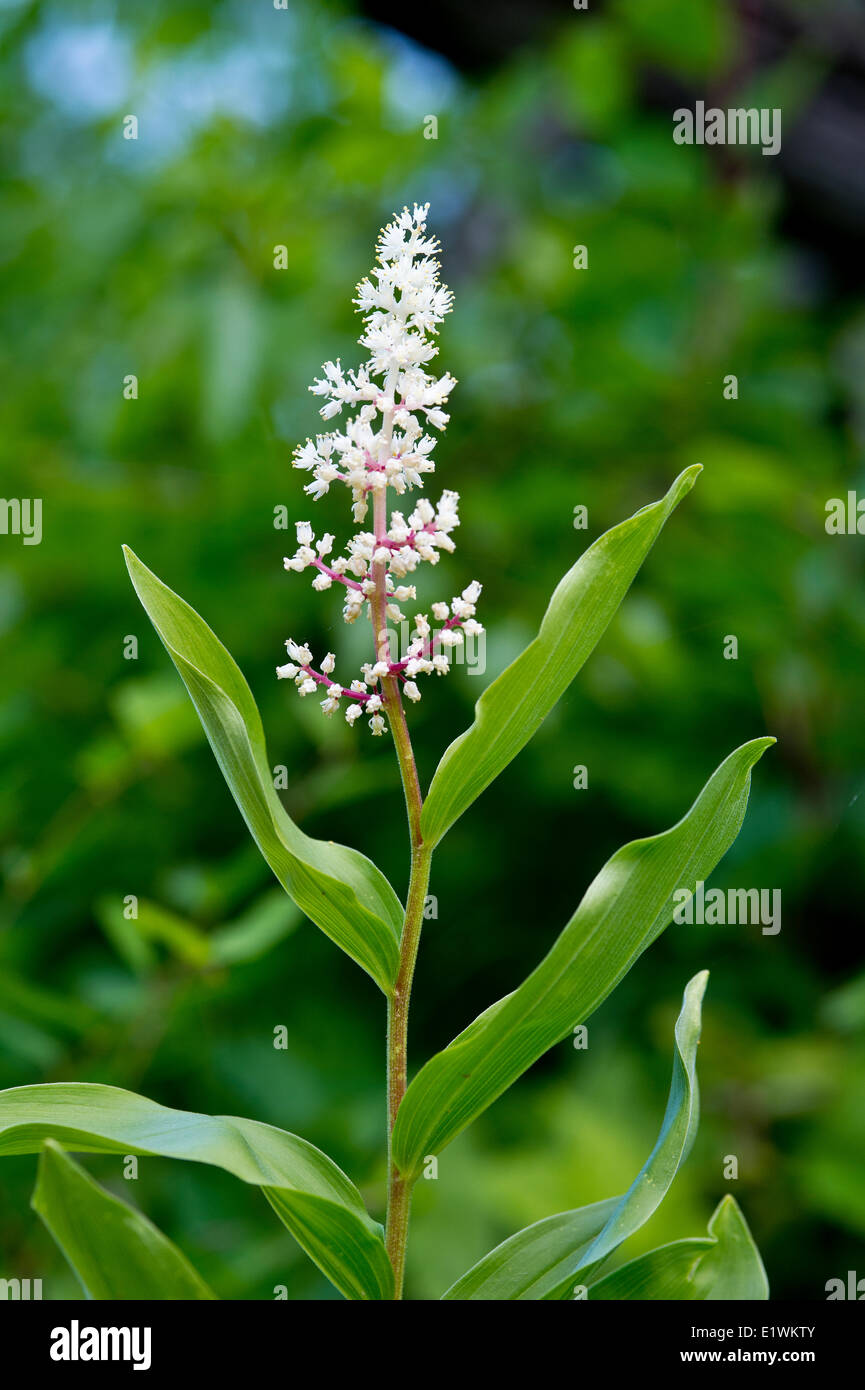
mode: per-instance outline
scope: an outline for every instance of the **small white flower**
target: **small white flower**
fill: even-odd
[[[381,736],[386,730],[386,726],[384,718],[380,715],[374,715],[369,721],[369,726],[374,736]]]
[[[328,652],[321,663],[321,669],[322,673],[329,676],[333,672],[335,665],[335,653]]]
[[[365,599],[355,591],[348,591],[345,601],[343,612],[344,620],[348,623],[353,623],[359,615],[362,609]]]
[[[360,702],[353,701],[347,709],[345,715],[346,721],[349,725],[353,725],[357,719],[362,715],[362,707]]]
[[[421,700],[421,693],[416,683],[412,680],[406,680],[403,686],[403,691],[407,698],[415,702]]]
[[[427,499],[422,498],[418,502],[414,510],[409,517],[409,525],[414,530],[420,530],[426,525],[434,521],[435,515],[435,510]]]
[[[312,660],[312,655],[310,649],[306,646],[301,644],[297,644],[289,638],[286,643],[289,654],[296,663],[300,666],[306,666],[310,664]]]
[[[446,621],[450,615],[449,604],[442,602],[432,603],[432,611],[434,616],[437,621],[442,622]]]
[[[275,667],[278,679],[294,679],[297,674],[298,670],[297,666],[290,663],[284,665]]]
[[[298,694],[302,697],[315,692],[317,687],[317,682],[313,679],[307,676],[298,686]]]

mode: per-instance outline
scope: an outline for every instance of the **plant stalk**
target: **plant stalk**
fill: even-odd
[[[405,797],[411,845],[411,871],[401,940],[398,972],[392,995],[388,1001],[387,1038],[387,1099],[388,1185],[386,1231],[386,1247],[394,1272],[396,1300],[402,1299],[411,1195],[414,1179],[404,1181],[392,1158],[392,1133],[407,1083],[407,1042],[410,996],[421,932],[430,871],[431,850],[424,845],[420,825],[423,800],[398,678],[392,674],[381,680],[384,702],[398,762]],[[373,563],[372,572],[376,590],[370,599],[377,661],[391,661],[387,629],[386,561]],[[387,531],[387,502],[384,488],[374,496],[374,527],[376,539],[385,538]]]
[[[423,909],[429,880],[431,851],[421,843],[412,853],[412,866],[405,920],[401,941],[399,970],[392,998],[388,1002],[387,1053],[388,1091],[388,1197],[386,1231],[386,1248],[394,1270],[396,1299],[402,1298],[411,1195],[415,1179],[403,1179],[393,1160],[392,1137],[398,1111],[406,1089],[407,1077],[407,1037],[411,988],[423,921]]]

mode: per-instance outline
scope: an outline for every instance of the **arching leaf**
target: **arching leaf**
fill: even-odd
[[[696,1057],[701,1025],[701,1006],[708,976],[704,970],[688,983],[675,1029],[673,1072],[669,1097],[659,1137],[647,1161],[624,1196],[543,1219],[506,1240],[475,1265],[444,1295],[444,1299],[499,1300],[547,1300],[567,1297],[576,1282],[586,1282],[586,1272],[597,1268],[616,1248],[645,1223],[662,1202],[693,1142],[699,1121]]]
[[[139,1095],[109,1086],[80,1083],[62,1083],[21,1087],[0,1092],[0,1155],[39,1152],[46,1139],[54,1139],[64,1150],[160,1156],[214,1165],[263,1190],[287,1227],[331,1282],[349,1299],[388,1299],[393,1297],[393,1278],[380,1227],[368,1214],[359,1193],[349,1179],[325,1154],[299,1137],[269,1125],[237,1117],[207,1115],[171,1109]]]
[[[37,1181],[31,1202],[77,1276],[88,1298],[99,1300],[212,1300],[215,1296],[181,1251],[141,1213],[103,1188],[53,1141],[47,1140],[40,1155]]]
[[[575,677],[605,631],[668,517],[693,485],[702,467],[694,464],[677,478],[665,496],[605,533],[576,562],[555,589],[535,640],[482,694],[476,703],[474,723],[447,748],[435,773],[422,811],[421,828],[425,841],[435,844],[526,744]]]
[[[253,837],[274,874],[303,912],[371,975],[386,994],[390,993],[398,965],[398,944],[404,910],[389,883],[371,861],[351,848],[309,837],[296,826],[283,807],[273,785],[260,716],[248,684],[233,659],[200,616],[139,560],[127,546],[123,551],[135,590],[186,686],[196,708],[220,768]]]
[[[432,1058],[412,1081],[400,1106],[393,1134],[394,1159],[405,1178],[417,1176],[426,1155],[438,1153],[548,1049],[587,1019],[672,919],[675,890],[694,891],[697,880],[705,880],[736,837],[746,810],[752,766],[774,739],[762,737],[734,751],[715,772],[683,819],[667,832],[626,845],[609,860],[587,890],[574,916],[534,972],[513,992],[486,1010],[444,1050]]]

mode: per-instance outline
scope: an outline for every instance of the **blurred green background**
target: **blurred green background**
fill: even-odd
[[[698,1144],[663,1208],[625,1253],[700,1232],[724,1190],[739,1198],[763,1253],[775,1297],[823,1298],[826,1279],[865,1271],[865,988],[861,944],[863,873],[863,541],[825,533],[825,501],[865,485],[865,329],[858,250],[865,196],[850,145],[863,104],[863,37],[855,6],[655,0],[424,11],[422,32],[400,32],[383,9],[323,3],[2,3],[2,493],[44,499],[42,544],[0,536],[2,917],[0,928],[0,1086],[79,1078],[134,1088],[168,1105],[253,1116],[301,1133],[342,1163],[380,1215],[383,1195],[383,1006],[376,987],[284,900],[248,838],[177,677],[135,599],[119,552],[124,541],[204,615],[244,669],[263,713],[272,764],[288,767],[287,807],[309,833],[350,842],[377,859],[402,895],[407,880],[404,812],[388,743],[324,718],[273,677],[289,634],[355,663],[359,634],[340,623],[339,600],[282,571],[289,536],[273,527],[274,507],[310,517],[290,453],[318,424],[308,385],[326,358],[358,359],[352,288],[369,267],[377,228],[405,202],[428,200],[457,307],[442,331],[440,365],[460,378],[434,484],[462,493],[460,543],[423,592],[431,599],[482,579],[488,676],[456,673],[410,712],[423,779],[469,719],[478,691],[533,635],[553,585],[591,539],[663,492],[680,469],[699,460],[706,471],[663,534],[604,642],[530,746],[445,839],[433,870],[439,917],[426,926],[413,1012],[412,1057],[417,1064],[523,977],[550,945],[600,865],[621,842],[671,825],[732,746],[769,731],[780,740],[758,767],[746,826],[712,882],[783,890],[783,927],[671,927],[593,1019],[586,1053],[562,1043],[442,1156],[438,1181],[418,1185],[408,1292],[433,1298],[490,1246],[530,1220],[623,1191],[653,1145],[667,1096],[674,1017],[688,977],[711,968],[699,1061],[704,1112]],[[256,1193],[218,1172],[144,1159],[135,1185],[106,1157],[87,1167],[147,1211],[226,1298],[335,1297]],[[18,1157],[1,1166],[0,1276],[43,1277],[45,1298],[77,1297],[77,1285],[28,1205],[35,1163]],[[783,153],[674,146],[671,111],[696,99],[783,108]],[[313,519],[346,538],[349,511],[336,494],[316,505]],[[118,906],[132,893],[142,904],[137,925]],[[138,115],[139,140],[122,139],[124,115]],[[739,1180],[723,1179],[725,1155],[739,1157]],[[723,399],[728,373],[739,377],[738,400]],[[123,399],[126,375],[138,376],[138,400]],[[722,658],[727,635],[738,637],[738,661]],[[576,765],[588,766],[589,788],[574,790]],[[577,505],[588,507],[588,531],[573,529]]]

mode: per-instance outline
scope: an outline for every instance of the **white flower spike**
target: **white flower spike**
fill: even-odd
[[[435,632],[426,614],[415,615],[413,640],[403,660],[395,660],[388,647],[386,620],[401,621],[400,603],[416,600],[415,585],[398,583],[424,563],[437,564],[441,551],[454,551],[452,533],[459,524],[457,492],[444,491],[436,505],[421,496],[407,517],[398,509],[388,516],[387,489],[400,496],[423,485],[424,476],[432,473],[435,439],[427,429],[443,430],[450,419],[443,409],[456,382],[449,373],[437,378],[425,369],[439,351],[433,339],[452,304],[452,293],[439,281],[438,240],[427,235],[427,204],[397,214],[379,236],[377,266],[358,286],[354,302],[367,325],[358,341],[370,356],[358,369],[346,372],[339,361],[326,363],[310,391],[326,399],[319,412],[325,421],[342,415],[344,406],[355,410],[340,430],[317,436],[296,450],[294,466],[313,475],[303,490],[316,501],[338,482],[350,488],[354,523],[360,526],[373,503],[373,529],[352,535],[345,555],[331,558],[335,537],[327,533],[317,540],[310,521],[297,522],[297,551],[283,562],[289,571],[315,570],[312,587],[322,592],[339,583],[344,589],[343,619],[351,624],[365,611],[373,622],[375,661],[363,664],[363,679],[342,688],[331,678],[336,659],[329,652],[316,670],[309,647],[288,641],[290,663],[276,668],[279,679],[293,679],[302,697],[323,686],[321,708],[330,717],[346,701],[345,720],[352,726],[364,711],[374,736],[387,731],[388,704],[400,703],[400,691],[414,703],[422,698],[415,677],[449,672],[448,651],[462,643],[464,633],[477,637],[484,631],[473,615],[482,587],[476,580],[451,601],[432,604]]]

